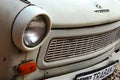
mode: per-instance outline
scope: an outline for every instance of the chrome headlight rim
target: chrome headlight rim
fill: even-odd
[[[51,21],[49,15],[48,16],[47,12],[40,8],[35,6],[28,6],[28,7],[22,10],[17,16],[13,24],[12,34],[12,38],[13,42],[17,48],[23,51],[31,51],[36,49],[40,47],[46,39],[50,31],[51,27]],[[38,16],[44,16],[44,17],[46,20],[47,25],[46,23],[47,26],[46,27],[46,32],[42,40],[43,41],[40,41],[37,45],[33,46],[29,47],[31,46],[26,46],[24,43],[23,37],[24,39],[24,33],[28,25],[33,18],[37,17]]]

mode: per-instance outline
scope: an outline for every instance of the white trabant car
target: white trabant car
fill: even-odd
[[[119,62],[120,58],[120,13],[120,0],[1,0],[0,3],[0,65],[0,80],[101,80],[112,74],[116,68]]]

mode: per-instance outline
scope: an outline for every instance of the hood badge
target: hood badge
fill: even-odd
[[[108,9],[102,9],[104,8],[100,5],[101,4],[95,3],[95,7],[98,8],[98,9],[93,12],[100,13],[110,12],[110,10]]]

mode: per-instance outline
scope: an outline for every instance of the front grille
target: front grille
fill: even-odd
[[[118,33],[118,30],[117,29],[103,33],[99,34],[88,35],[84,36],[71,37],[63,38],[65,37],[59,38],[55,38],[50,41],[47,52],[46,53],[45,60],[46,62],[50,62],[66,59],[80,56],[94,53],[95,51],[100,49],[106,46],[115,41],[117,37],[116,37]]]

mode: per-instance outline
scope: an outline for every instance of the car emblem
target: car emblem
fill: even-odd
[[[99,4],[96,4],[96,7],[100,9],[103,7]]]
[[[95,2],[95,7],[98,9],[93,12],[100,13],[109,12],[111,10],[107,9],[103,9],[103,8],[99,3]]]

